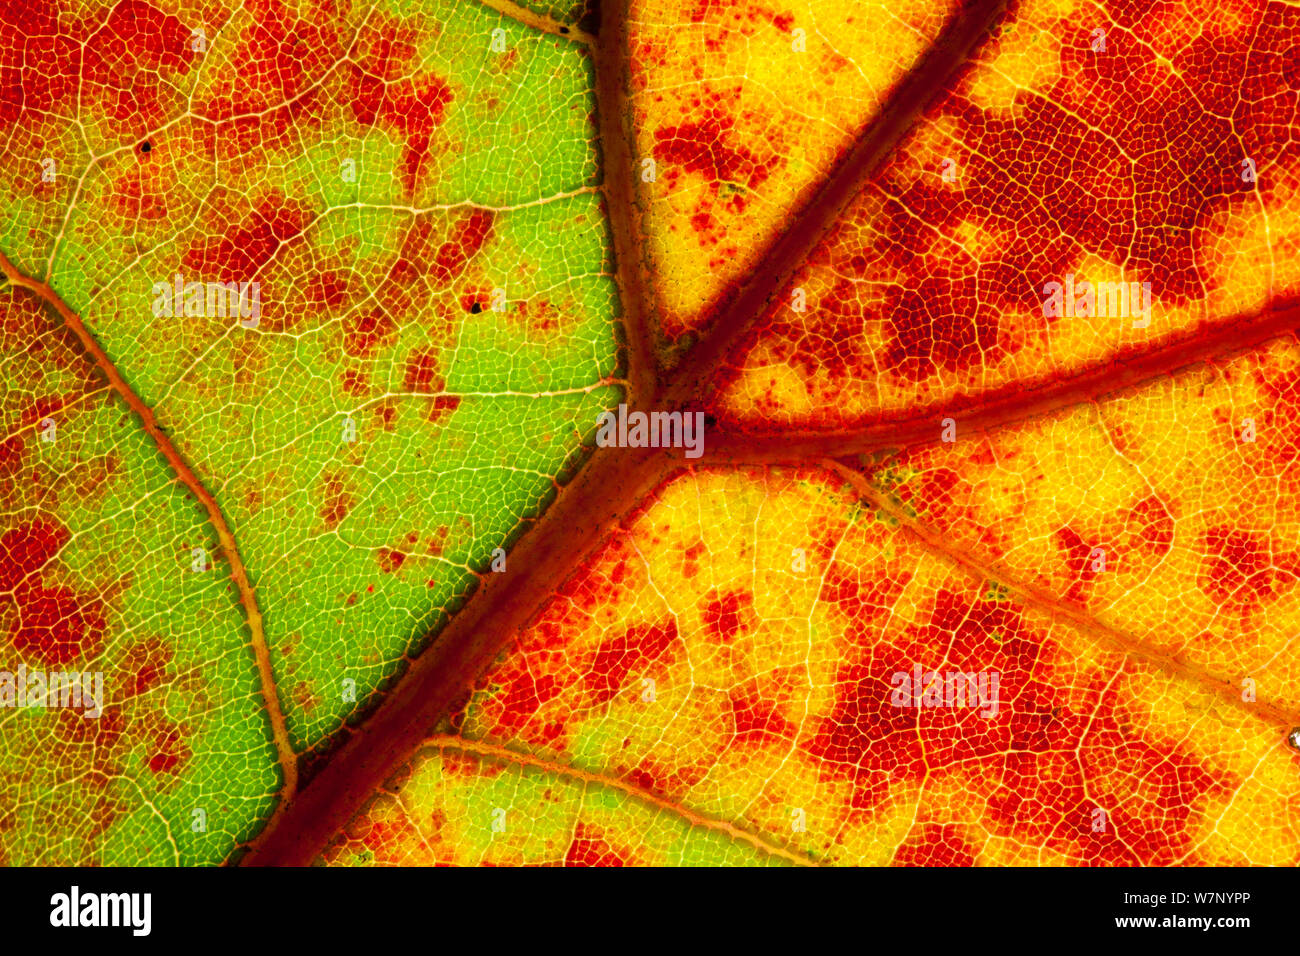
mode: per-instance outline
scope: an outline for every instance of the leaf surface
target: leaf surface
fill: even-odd
[[[3,440],[0,444],[0,574],[0,632],[4,634],[5,664],[0,682],[7,773],[0,794],[0,856],[8,865],[181,865],[217,860],[262,825],[283,780],[244,610],[222,560],[219,537],[206,515],[75,337],[31,291],[9,287],[0,292]],[[210,570],[193,572],[197,553]]]
[[[662,826],[692,826],[702,834],[733,825],[758,842],[769,862],[894,865],[1191,864],[1279,864],[1295,859],[1295,758],[1280,742],[1290,715],[1243,703],[1232,686],[1222,695],[1206,671],[1079,614],[1063,616],[1041,592],[982,577],[974,560],[955,562],[941,534],[885,511],[830,467],[821,470],[703,471],[668,484],[637,520],[558,595],[537,624],[484,679],[441,738],[350,826],[326,857],[329,862],[464,862],[469,843],[484,860],[509,861],[519,845],[543,845],[585,861],[589,809],[611,787],[625,787],[672,822],[648,826],[627,812],[609,852],[634,861]],[[999,673],[996,708],[895,707],[895,675],[928,671]],[[467,791],[446,768],[447,747],[491,752],[475,776],[512,781]],[[543,766],[572,779],[566,787],[513,786]],[[430,805],[431,792],[456,803],[451,822]],[[1109,817],[1103,832],[1093,829],[1098,808]],[[689,847],[668,862],[692,862]],[[1260,672],[1260,686],[1285,686]]]
[[[99,724],[65,709],[13,708],[0,846],[11,862],[652,865],[1295,864],[1300,688],[1292,647],[1298,611],[1297,497],[1299,20],[1286,4],[877,3],[563,2],[110,0],[0,13],[4,306],[3,615],[13,663],[105,671],[107,703]],[[620,405],[704,422],[703,453],[598,442],[597,416]]]

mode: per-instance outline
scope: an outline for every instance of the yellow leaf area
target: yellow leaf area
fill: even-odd
[[[661,331],[671,340],[707,324],[706,306],[724,289],[754,266],[763,248],[779,234],[878,109],[887,93],[941,30],[954,3],[871,3],[824,0],[730,3],[714,0],[634,1],[630,14],[632,124],[638,156],[636,174],[653,288],[661,307]]]
[[[537,623],[496,666],[425,752],[349,825],[325,856],[325,862],[725,862],[741,847],[750,862],[822,864],[1294,864],[1299,855],[1297,760],[1275,713],[1081,615],[1069,617],[1014,581],[988,578],[970,558],[955,559],[924,525],[869,505],[870,490],[855,472],[828,462],[824,468],[701,470],[671,480],[618,537],[561,589]]]
[[[1282,705],[1300,725],[1300,671],[1295,656],[1300,610],[1300,342],[1287,336],[1234,361],[1204,365],[1102,402],[1071,407],[1031,423],[981,434],[958,435],[952,444],[940,442],[867,469],[874,484],[904,510],[934,528],[947,543],[991,567],[1058,597],[1064,607],[1080,610],[1175,659],[1216,675],[1241,690],[1248,678],[1258,699]]]
[[[746,423],[832,428],[928,407],[953,407],[999,390],[1051,382],[1113,357],[1174,340],[1201,338],[1300,290],[1300,121],[1296,104],[1300,79],[1290,62],[1300,22],[1295,7],[1261,2],[1199,3],[1156,8],[1030,0],[977,52],[973,64],[917,125],[759,321],[720,380],[722,416]]]

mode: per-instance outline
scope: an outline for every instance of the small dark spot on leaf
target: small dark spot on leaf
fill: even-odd
[[[142,153],[147,153],[151,151],[152,147],[150,141],[146,140],[141,143],[139,148]]]
[[[471,314],[479,314],[482,310],[480,304],[477,302],[475,302],[471,305],[469,310]]]

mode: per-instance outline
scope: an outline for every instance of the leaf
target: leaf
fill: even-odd
[[[0,462],[4,506],[0,548],[0,625],[5,637],[5,666],[0,676],[7,772],[0,800],[5,812],[0,854],[9,865],[132,864],[195,864],[219,859],[234,842],[250,837],[269,814],[282,779],[244,613],[210,517],[139,426],[70,329],[56,325],[32,292],[11,287],[0,292],[3,434]],[[211,570],[192,572],[199,559]]]
[[[611,851],[631,863],[660,828],[634,822],[648,804],[676,828],[691,825],[702,837],[728,825],[760,844],[767,862],[793,857],[805,864],[1279,863],[1294,858],[1294,764],[1264,706],[1243,707],[1234,687],[1221,698],[1200,668],[1182,667],[1097,623],[1069,619],[1035,596],[989,601],[985,580],[906,524],[851,518],[860,492],[825,471],[711,471],[678,479],[555,600],[450,721],[459,738],[438,737],[384,797],[366,809],[325,857],[329,862],[555,862],[597,818],[587,805],[614,787],[636,799],[621,827],[601,827]],[[894,676],[917,669],[1000,674],[996,708],[893,707]],[[455,752],[484,757],[471,789],[460,780],[468,773]],[[698,862],[689,843],[658,863]],[[497,807],[505,812],[505,831],[491,830]],[[1108,827],[1094,832],[1096,808],[1108,815]],[[706,862],[729,862],[718,849]]]
[[[213,7],[121,0],[103,6],[0,15],[0,125],[5,126],[6,439],[25,496],[0,530],[24,577],[7,596],[14,655],[62,644],[23,625],[28,588],[67,589],[77,660],[103,667],[122,687],[167,665],[131,656],[142,629],[178,660],[162,710],[110,692],[104,718],[129,721],[120,746],[49,764],[68,784],[14,783],[5,812],[27,828],[57,816],[60,862],[703,864],[1295,864],[1297,787],[1296,558],[1297,72],[1294,14],[1268,3],[1161,7],[1003,4],[387,2],[353,8],[279,0]],[[598,440],[597,417],[620,406],[702,422],[702,448],[615,447]],[[43,404],[70,412],[59,475],[106,473],[107,497],[84,478],[33,478]],[[15,709],[33,727],[15,761],[86,725],[79,716]],[[209,284],[257,282],[232,315]],[[189,539],[213,556],[210,570],[188,571]],[[219,806],[203,832],[189,829],[197,802]],[[172,501],[175,515],[123,505],[125,499]],[[155,741],[174,722],[188,751]],[[10,857],[32,843],[0,837]]]
[[[632,118],[637,154],[655,161],[650,171],[642,159],[638,174],[645,227],[644,243],[661,312],[661,331],[668,340],[699,329],[712,316],[700,308],[755,267],[761,250],[783,230],[791,211],[807,203],[823,175],[847,154],[857,130],[881,108],[886,94],[940,32],[951,11],[951,4],[732,3],[689,0],[677,3],[633,5],[627,19]]]

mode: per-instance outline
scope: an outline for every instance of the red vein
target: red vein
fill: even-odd
[[[308,866],[385,780],[416,753],[436,724],[550,601],[556,587],[587,559],[674,465],[672,457],[657,449],[603,448],[596,450],[510,551],[504,572],[482,574],[478,589],[356,729],[345,728],[317,772],[289,804],[284,815],[261,831],[241,864]]]
[[[1203,326],[1182,335],[1100,359],[1069,376],[1043,383],[1017,382],[979,396],[933,406],[920,415],[830,431],[785,431],[779,434],[711,433],[705,448],[705,460],[714,463],[768,463],[826,457],[840,457],[885,449],[897,449],[937,440],[941,417],[952,416],[963,434],[992,429],[1032,419],[1142,385],[1197,364],[1225,359],[1300,329],[1300,300],[1280,300],[1253,314],[1225,320],[1206,333]]]
[[[713,307],[717,314],[695,346],[685,356],[663,400],[676,405],[706,392],[720,359],[765,310],[799,265],[804,262],[865,184],[917,120],[928,103],[943,93],[947,84],[968,62],[967,58],[1003,14],[1007,0],[977,0],[964,7],[948,21],[926,53],[891,92],[881,110],[820,187],[808,206],[765,252],[734,294],[725,293]]]
[[[616,283],[619,289],[623,314],[622,327],[628,350],[629,404],[638,405],[649,399],[658,384],[654,326],[650,320],[652,293],[638,239],[643,234],[634,167],[634,136],[631,126],[633,113],[628,92],[629,77],[624,52],[628,47],[626,7],[632,0],[618,0],[620,8],[595,45],[595,87],[604,179],[605,212],[610,225],[616,268]]]
[[[280,814],[297,789],[297,759],[291,745],[276,690],[260,612],[254,592],[231,530],[215,499],[180,454],[169,437],[158,425],[152,410],[133,390],[79,317],[48,284],[22,274],[4,254],[0,252],[0,269],[12,284],[30,290],[55,310],[78,339],[96,365],[106,376],[110,385],[138,417],[143,427],[182,483],[201,504],[216,532],[247,618],[260,681],[262,698],[269,719],[283,779],[281,799],[271,820]]]

